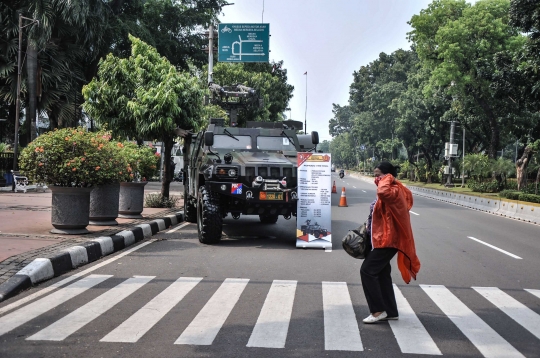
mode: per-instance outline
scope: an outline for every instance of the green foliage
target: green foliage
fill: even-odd
[[[121,149],[121,154],[125,159],[129,166],[123,181],[131,182],[134,181],[146,181],[153,177],[156,173],[158,164],[160,159],[159,155],[150,148],[145,146],[138,146],[137,144],[130,142],[123,142]]]
[[[154,208],[173,208],[177,207],[180,198],[175,196],[170,196],[169,198],[165,197],[160,194],[147,194],[145,197],[145,207]]]
[[[11,146],[6,143],[0,143],[0,153],[5,152],[11,151]]]
[[[160,56],[155,49],[131,35],[132,51],[130,58],[121,59],[109,54],[105,60],[101,61],[97,77],[82,89],[85,100],[83,106],[84,110],[100,124],[107,124],[116,135],[165,140],[173,137],[174,130],[178,127],[186,129],[197,129],[200,125],[200,117],[202,109],[202,98],[203,92],[199,85],[198,79],[185,72],[178,72],[172,64],[165,58]]]
[[[57,186],[68,187],[87,187],[121,181],[128,169],[128,165],[125,159],[120,153],[121,144],[111,140],[110,132],[102,131],[91,133],[81,128],[67,128],[48,132],[40,136],[26,147],[21,153],[19,163],[21,171],[35,182],[43,182]]]
[[[525,193],[518,191],[508,190],[504,190],[499,193],[499,196],[507,199],[523,201],[527,202],[540,203],[540,195],[530,194]]]
[[[490,175],[490,162],[488,156],[483,154],[467,154],[464,159],[464,169],[470,173],[470,175],[478,181],[481,178]]]
[[[490,193],[494,193],[499,192],[501,188],[499,182],[495,180],[481,182],[471,179],[467,181],[467,185],[473,192]]]
[[[283,61],[274,64],[260,63],[217,63],[213,68],[213,79],[215,83],[222,86],[240,84],[254,88],[259,96],[264,102],[263,108],[248,108],[239,112],[238,119],[239,126],[244,125],[246,121],[269,121],[273,122],[283,120],[282,114],[286,109],[294,91],[294,87],[287,83],[287,70],[282,68]]]

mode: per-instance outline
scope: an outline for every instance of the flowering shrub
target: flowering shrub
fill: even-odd
[[[127,162],[127,168],[126,175],[124,175],[122,180],[127,182],[138,181],[146,181],[147,178],[151,178],[156,171],[159,158],[150,147],[138,146],[137,144],[129,142],[123,142],[121,150],[121,154]]]
[[[121,181],[124,178],[128,165],[125,157],[121,155],[121,146],[124,144],[111,141],[111,133],[106,131],[94,132],[87,132],[83,127],[77,128],[65,128],[48,132],[38,137],[22,151],[19,162],[21,171],[33,181],[38,182],[43,182],[57,186],[68,187],[87,187]]]

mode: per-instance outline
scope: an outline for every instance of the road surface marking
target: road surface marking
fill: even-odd
[[[111,289],[57,321],[33,335],[25,340],[36,340],[61,341],[68,337],[72,334],[97,318],[153,279],[156,276],[135,276],[128,279]]]
[[[518,259],[522,259],[522,258],[518,256],[506,251],[495,246],[480,240],[470,236],[468,236],[468,238],[478,242],[487,246],[503,253],[514,258]]]
[[[250,279],[237,279],[227,278],[189,325],[175,342],[175,344],[211,345],[225,321],[234,307]]]
[[[181,224],[170,230],[165,233],[167,234],[172,233],[190,224],[191,223],[188,222]]]
[[[526,289],[524,290],[534,295],[539,298],[540,298],[540,290],[534,289]]]
[[[255,326],[246,347],[280,348],[284,348],[290,322],[297,283],[297,281],[274,280],[265,301]]]
[[[98,284],[113,276],[114,275],[90,275],[50,295],[28,305],[0,318],[0,336],[47,312]]]
[[[356,186],[354,186],[352,187],[356,189]]]
[[[397,286],[394,283],[394,291],[399,313],[399,320],[390,320],[388,321],[403,354],[404,353],[420,354],[439,355],[443,355],[414,312],[412,308]]]
[[[322,282],[322,293],[323,299],[324,321],[325,350],[356,351],[363,351],[363,347],[356,317],[350,297],[348,287],[346,282]]]
[[[518,301],[498,288],[494,287],[471,287],[483,296],[498,308],[534,335],[540,339],[540,315],[535,312]]]
[[[495,358],[525,357],[505,340],[494,330],[481,319],[444,286],[440,285],[419,285],[437,305],[485,357]]]
[[[415,212],[411,211],[408,211],[411,213],[417,216],[419,216],[419,214]]]
[[[119,326],[99,341],[104,342],[124,342],[135,343],[145,334],[191,291],[203,278],[181,277],[169,286]]]
[[[366,193],[365,189],[364,191],[363,189],[362,192]]]
[[[121,258],[141,248],[150,244],[157,239],[152,239],[115,256],[104,261],[78,273],[76,273],[54,284],[32,294],[15,302],[4,307],[0,308],[0,315],[36,298],[46,294],[68,283],[100,268]]]

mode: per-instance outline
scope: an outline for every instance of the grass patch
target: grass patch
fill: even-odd
[[[164,197],[160,194],[147,194],[145,197],[145,207],[154,208],[176,208],[181,197],[175,196],[169,196],[169,198]]]

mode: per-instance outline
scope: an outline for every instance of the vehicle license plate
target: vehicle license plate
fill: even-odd
[[[260,192],[259,198],[261,199],[259,200],[283,200],[283,193],[264,192]]]

